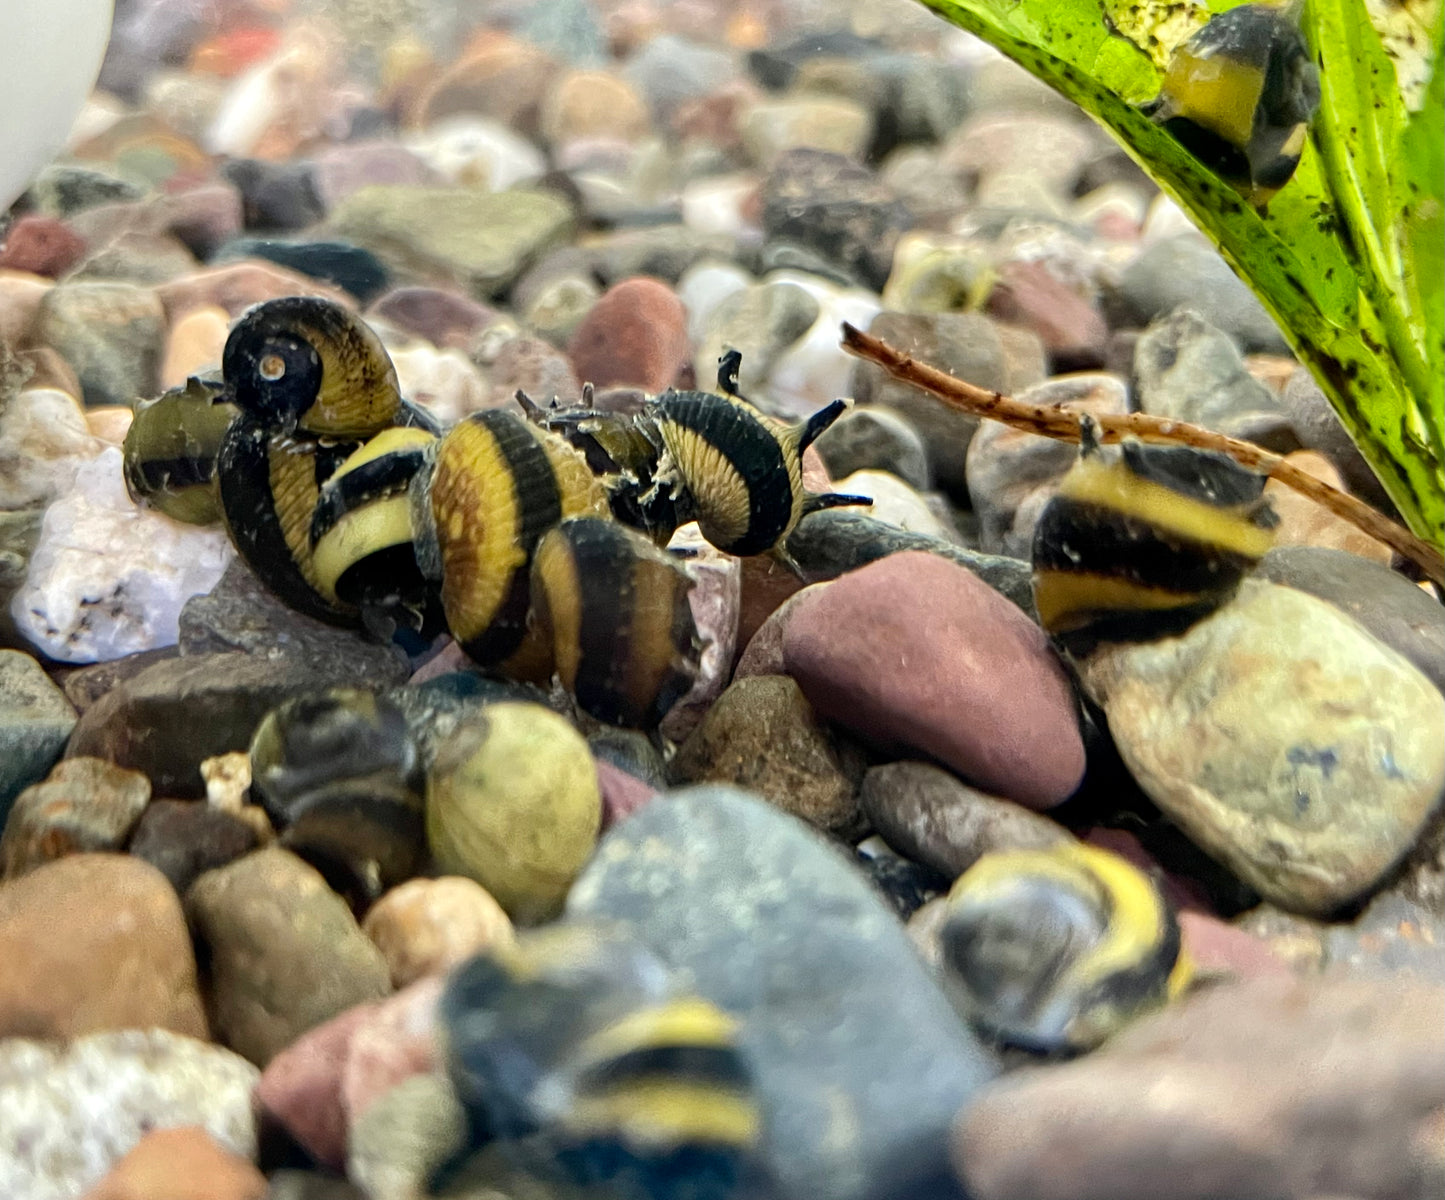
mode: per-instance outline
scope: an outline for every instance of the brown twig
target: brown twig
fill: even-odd
[[[1144,442],[1185,444],[1226,454],[1237,462],[1289,486],[1417,564],[1431,580],[1445,587],[1445,557],[1435,548],[1358,499],[1315,478],[1277,455],[1253,444],[1183,422],[1140,413],[1096,416],[1102,443],[1116,443],[1131,435]],[[843,323],[841,345],[848,353],[875,363],[900,381],[920,387],[954,409],[999,421],[1024,431],[1076,443],[1080,437],[1080,415],[1064,408],[1026,403],[1001,393],[977,387],[917,361],[886,342]]]

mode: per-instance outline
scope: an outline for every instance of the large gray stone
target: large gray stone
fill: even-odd
[[[33,658],[18,651],[0,649],[0,829],[4,824],[11,805],[21,791],[44,778],[61,754],[76,722],[76,714],[72,705]]]
[[[883,900],[844,855],[796,819],[779,812],[752,794],[726,786],[700,786],[662,796],[612,829],[568,897],[569,916],[621,919],[703,995],[741,1018],[742,1041],[753,1062],[764,1109],[767,1151],[784,1197],[856,1200],[881,1193],[918,1196],[922,1178],[936,1178],[949,1123],[960,1107],[997,1072],[997,1065],[957,1017]]]

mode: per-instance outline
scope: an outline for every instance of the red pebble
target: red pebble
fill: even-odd
[[[13,269],[53,278],[57,278],[77,264],[86,251],[85,241],[57,218],[30,213],[17,219],[11,227],[0,251],[0,269]]]
[[[634,277],[614,285],[594,305],[575,332],[568,351],[578,378],[599,388],[621,385],[635,386],[656,393],[672,385],[689,360],[690,346],[687,331],[687,314],[684,305],[667,285],[650,277]]]

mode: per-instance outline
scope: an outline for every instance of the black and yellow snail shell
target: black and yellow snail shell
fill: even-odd
[[[391,360],[375,333],[356,315],[329,301],[304,296],[268,301],[248,311],[232,329],[223,356],[224,397],[240,411],[226,432],[218,457],[217,476],[222,516],[238,553],[263,583],[296,610],[327,621],[355,622],[356,610],[327,591],[312,559],[311,520],[324,483],[368,439],[393,426],[435,427],[426,413],[402,402]]]
[[[1309,126],[1320,99],[1319,74],[1296,23],[1275,7],[1267,4],[1245,4],[1216,15],[1173,53],[1165,71],[1159,95],[1143,110],[1201,162],[1256,206],[1262,206],[1292,178],[1300,160]]]
[[[280,833],[280,843],[315,865],[338,892],[360,909],[386,890],[419,872],[425,853],[423,780],[418,751],[401,710],[383,698],[361,689],[337,688],[318,694],[292,698],[269,712],[254,732],[250,746],[253,790]]]
[[[755,1155],[763,1124],[733,1019],[699,998],[673,994],[664,968],[623,929],[560,924],[525,934],[514,947],[498,947],[459,966],[448,979],[438,1008],[444,1063],[470,1123],[469,1151],[490,1143],[512,1153],[541,1179],[600,1191],[615,1200],[723,1200],[738,1196],[757,1171]]]
[[[1038,518],[1033,541],[1033,584],[1036,609],[1043,627],[1066,644],[1081,650],[1100,640],[1143,640],[1180,632],[1231,597],[1243,576],[1270,548],[1277,519],[1263,495],[1265,479],[1222,454],[1186,446],[1145,445],[1127,439],[1116,452],[1099,447],[1092,422],[1087,422],[1079,456]]]
[[[1050,849],[1001,851],[983,856],[957,880],[947,897],[940,939],[945,980],[965,1016],[983,1033],[1004,1045],[1044,1054],[1084,1052],[1096,1046],[1139,1013],[1161,1005],[1181,991],[1191,976],[1176,917],[1153,880],[1118,855],[1073,841]]]
[[[452,428],[429,455],[429,464],[412,485],[412,518],[417,557],[424,574],[438,582],[447,628],[472,660],[528,682],[544,682],[552,675],[551,649],[530,621],[530,564],[537,543],[548,530],[568,517],[607,512],[606,493],[579,453],[562,438],[533,425],[511,411],[489,410],[471,415]]]
[[[183,522],[204,525],[221,520],[216,480],[217,461],[227,429],[237,413],[235,406],[225,401],[221,380],[193,376],[183,385],[137,405],[123,444],[123,475],[130,497],[137,503]]]
[[[532,563],[531,595],[537,623],[550,643],[557,676],[583,711],[605,723],[636,728],[653,728],[696,681],[702,647],[687,596],[694,583],[680,564],[639,533],[608,519],[580,516],[558,524],[539,541]]]
[[[439,598],[418,567],[413,546],[409,489],[413,479],[423,469],[427,450],[438,438],[427,429],[397,427],[382,431],[349,456],[322,485],[312,514],[309,535],[316,588],[327,601],[357,609],[365,625],[385,641],[404,631],[414,633],[421,643],[429,642],[443,627]]]

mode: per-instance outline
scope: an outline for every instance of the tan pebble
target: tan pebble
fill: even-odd
[[[246,751],[234,751],[204,759],[200,765],[200,772],[205,782],[208,805],[235,814],[245,805],[246,794],[252,781],[250,758]]]
[[[155,1130],[148,1133],[84,1196],[82,1200],[262,1200],[267,1194],[267,1180],[252,1162],[221,1147],[199,1125]]]
[[[216,305],[206,305],[187,313],[174,322],[169,331],[161,371],[160,383],[162,388],[182,386],[188,377],[219,366],[228,334],[229,320],[226,310]]]
[[[496,900],[482,886],[465,877],[447,876],[435,879],[414,879],[385,893],[368,912],[362,927],[386,960],[394,987],[400,988],[424,976],[442,973],[470,956],[499,944],[510,944],[514,937],[513,924]]]
[[[92,435],[111,445],[123,445],[134,416],[134,411],[130,408],[122,406],[101,406],[85,410],[86,422]]]
[[[54,285],[54,281],[25,271],[8,269],[0,271],[0,341],[15,349],[30,344],[38,318],[41,302],[45,295]]]
[[[1277,545],[1306,545],[1339,550],[1388,565],[1393,557],[1390,548],[1300,493],[1275,480],[1269,480],[1264,491],[1281,520],[1275,536]],[[1347,490],[1338,471],[1329,459],[1315,451],[1299,451],[1286,456],[1286,460],[1300,470],[1342,491]]]

